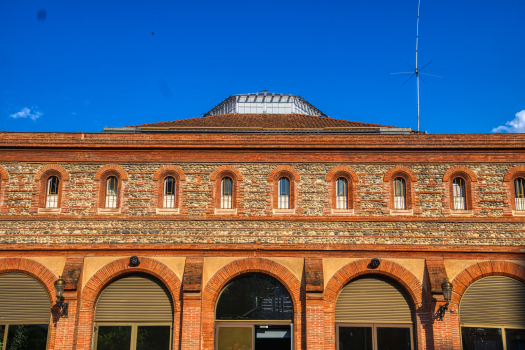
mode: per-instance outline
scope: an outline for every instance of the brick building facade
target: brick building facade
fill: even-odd
[[[102,344],[122,330],[132,349],[142,349],[137,336],[149,326],[169,329],[169,349],[227,349],[227,342],[245,341],[245,349],[282,348],[282,337],[294,349],[344,349],[358,337],[373,342],[366,349],[383,349],[391,328],[409,338],[395,338],[399,349],[499,349],[497,343],[509,350],[523,346],[523,284],[525,280],[525,212],[520,206],[519,180],[525,177],[525,137],[519,134],[461,135],[429,135],[393,128],[308,115],[228,114],[126,128],[109,129],[104,133],[1,133],[0,142],[0,244],[0,294],[0,340],[8,349],[17,325],[41,323],[33,320],[19,287],[27,275],[41,286],[51,308],[45,342],[48,350],[84,350],[112,348]],[[251,283],[274,287],[272,297],[261,296],[247,315],[219,316],[219,301],[227,303],[225,289],[235,281],[240,291]],[[131,290],[136,295],[149,288],[162,290],[171,306],[167,317],[153,299],[142,298],[141,320],[124,310],[112,319],[110,303],[134,303],[132,294],[114,302],[111,296]],[[68,318],[60,317],[53,284],[61,275],[66,282],[64,299],[68,304]],[[453,283],[452,299],[441,321],[436,312],[445,302],[441,286],[446,277]],[[502,303],[519,305],[512,321],[492,321],[491,313],[509,312]],[[504,294],[509,284],[517,290],[502,302],[492,302],[492,286],[500,286]],[[462,301],[468,294],[479,303],[479,312]],[[343,298],[350,303],[357,295],[362,304],[345,307]],[[168,177],[173,179],[168,206],[166,189]],[[58,179],[56,192],[50,193],[51,178]],[[355,316],[362,305],[371,315]],[[250,295],[236,295],[240,306]],[[231,179],[231,190],[224,187],[224,178]],[[382,299],[382,287],[393,299]],[[138,256],[139,264],[129,263],[132,256]],[[289,179],[288,187],[283,187],[282,178]]]

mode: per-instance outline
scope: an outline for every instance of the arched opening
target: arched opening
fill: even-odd
[[[365,276],[353,280],[342,289],[338,297],[335,307],[336,337],[336,349],[341,350],[414,350],[414,309],[412,301],[406,290],[395,282],[382,276],[372,277]]]
[[[248,274],[232,280],[222,291],[217,301],[215,314],[216,326],[215,349],[220,350],[236,349],[251,350],[261,350],[265,349],[280,350],[288,350],[293,349],[293,319],[294,309],[291,297],[285,287],[278,280],[263,274]]]
[[[463,295],[460,304],[459,312],[462,340],[462,349],[467,350],[520,350],[525,349],[525,284],[506,276],[495,275],[482,278],[470,285]]]
[[[394,179],[394,209],[397,210],[403,210],[407,209],[406,200],[406,183],[404,179],[400,177],[398,177]]]
[[[0,349],[33,350],[45,350],[47,346],[47,341],[51,311],[51,306],[48,294],[44,287],[34,278],[28,275],[21,273],[5,273],[0,275]]]
[[[94,350],[170,350],[172,343],[173,303],[167,288],[157,278],[144,274],[133,274],[115,280],[104,289],[97,302],[95,313],[95,339]]]

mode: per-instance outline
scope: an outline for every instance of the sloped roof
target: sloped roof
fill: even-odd
[[[222,115],[216,115],[154,123],[135,125],[135,127],[146,128],[164,128],[168,129],[187,128],[228,128],[233,129],[237,128],[241,129],[246,128],[279,129],[314,129],[337,128],[347,128],[352,129],[361,128],[365,129],[374,128],[389,128],[390,126],[337,119],[327,117],[323,117],[299,114],[226,114]]]

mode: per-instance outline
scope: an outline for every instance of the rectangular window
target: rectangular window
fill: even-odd
[[[164,196],[163,207],[166,208],[175,208],[175,179],[172,177],[167,177],[164,181]]]
[[[57,208],[58,206],[58,195],[59,181],[57,177],[56,176],[52,176],[48,179],[47,183],[46,200],[46,208]]]
[[[454,210],[466,210],[466,204],[465,185],[465,181],[461,178],[455,178],[453,181],[453,192],[454,206]]]
[[[397,324],[380,324],[344,325],[337,325],[337,350],[413,350],[412,333],[412,327],[409,325]]]
[[[117,187],[118,185],[117,178],[113,176],[112,176],[107,179],[106,184],[106,208],[117,208]]]
[[[514,180],[515,190],[515,210],[518,211],[525,211],[525,179],[521,178],[519,178]]]
[[[233,182],[231,178],[227,177],[226,177],[222,179],[221,184],[221,208],[224,209],[232,209],[232,188]]]
[[[94,350],[170,350],[172,341],[172,326],[165,324],[144,324],[130,323],[128,324],[98,324],[95,328],[96,332],[95,337],[96,338]]]
[[[46,350],[48,334],[48,325],[40,324],[31,324],[27,325],[19,324],[15,325],[12,324],[8,325],[0,325],[0,350]]]
[[[405,210],[406,208],[406,189],[405,180],[401,178],[397,177],[399,178],[394,179],[394,209],[397,210]]]
[[[463,350],[521,350],[525,349],[525,329],[506,328],[504,327],[498,328],[479,326],[481,327],[461,327],[462,345]]]
[[[278,187],[278,208],[281,209],[290,209],[290,182],[288,178],[282,178],[279,180]]]
[[[249,350],[253,350],[252,342],[253,340],[252,333],[253,329],[246,327],[219,327],[218,330],[218,345],[217,350],[229,350],[236,349]]]
[[[346,179],[344,178],[339,178],[337,179],[336,188],[337,197],[336,200],[336,208],[339,209],[348,209],[348,183]]]

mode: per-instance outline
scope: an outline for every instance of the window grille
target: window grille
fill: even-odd
[[[337,179],[336,186],[336,208],[339,209],[348,209],[348,183],[347,179],[341,177]]]
[[[406,208],[406,184],[404,179],[399,177],[394,179],[394,209],[399,210],[405,210]]]
[[[454,210],[466,210],[466,201],[465,182],[463,178],[458,177],[453,180],[453,194],[454,206]]]
[[[284,177],[279,179],[278,188],[278,208],[281,209],[290,209],[290,180]]]
[[[57,208],[58,206],[58,197],[59,181],[58,177],[54,176],[51,176],[47,181],[46,202],[46,208]]]
[[[232,191],[233,183],[232,179],[228,177],[224,177],[221,181],[221,208],[224,209],[232,209]]]
[[[164,183],[164,194],[163,207],[166,208],[175,208],[175,185],[176,183],[174,178],[170,176],[169,176],[165,178]]]
[[[518,178],[514,180],[515,190],[515,210],[518,211],[525,211],[525,179],[521,178]]]
[[[117,206],[117,193],[118,181],[116,177],[115,176],[111,176],[107,178],[106,183],[106,203],[105,207],[108,208],[116,208]]]

